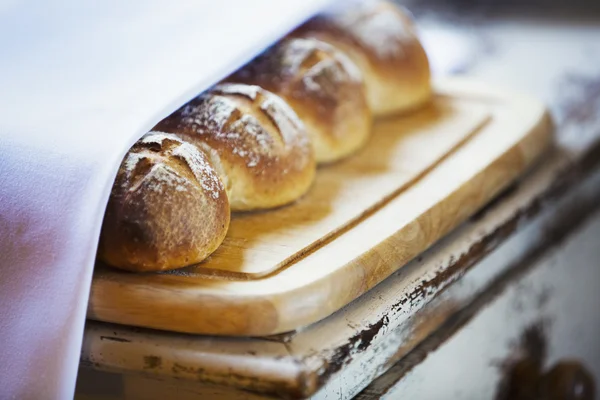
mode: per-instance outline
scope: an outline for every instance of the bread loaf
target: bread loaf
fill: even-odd
[[[229,203],[224,187],[204,154],[195,147],[174,135],[155,132],[151,132],[138,141],[127,154],[120,167],[112,191],[105,215],[99,244],[98,257],[109,265],[132,271],[153,271],[173,269],[202,261],[220,245],[226,234],[230,219]]]
[[[317,38],[336,47],[348,55],[362,71],[367,91],[368,102],[374,116],[382,116],[407,110],[420,106],[431,97],[429,62],[427,56],[417,36],[411,19],[408,14],[388,1],[369,1],[345,3],[340,7],[310,20],[290,35],[297,37]]]
[[[312,148],[303,124],[289,106],[277,96],[257,86],[238,84],[221,84],[194,99],[157,125],[156,130],[177,134],[204,151],[224,184],[228,195],[232,211],[242,211],[273,208],[294,201],[307,191],[314,179],[316,166]]]
[[[349,155],[364,145],[368,138],[371,130],[371,114],[366,101],[366,95],[361,73],[351,60],[342,53],[326,43],[313,39],[284,39],[229,77],[228,81],[257,85],[279,96],[290,105],[305,125],[314,149],[316,161],[321,164],[338,160]]]

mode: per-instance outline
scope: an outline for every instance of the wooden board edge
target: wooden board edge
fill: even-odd
[[[259,296],[231,294],[228,298],[220,297],[218,302],[213,301],[210,294],[199,295],[190,290],[189,295],[182,295],[180,287],[176,296],[167,288],[155,288],[149,290],[141,285],[127,285],[128,295],[135,299],[146,298],[150,301],[158,296],[162,297],[161,307],[184,310],[183,314],[187,313],[198,314],[198,303],[206,304],[200,312],[204,315],[197,325],[189,325],[189,318],[184,324],[174,320],[169,329],[180,332],[238,336],[262,336],[286,332],[318,321],[330,315],[377,284],[418,254],[411,254],[397,261],[397,267],[389,270],[388,274],[376,280],[371,280],[368,285],[360,284],[358,289],[339,288],[338,291],[347,293],[338,297],[338,301],[314,306],[312,310],[306,311],[302,317],[295,315],[285,319],[280,319],[278,310],[288,307],[293,310],[293,305],[302,299],[307,291],[319,291],[325,283],[322,279],[288,292],[277,292]],[[528,107],[538,109],[536,124],[522,138],[503,154],[489,164],[464,185],[448,196],[455,202],[468,197],[476,196],[488,173],[497,166],[509,162],[516,157],[524,161],[520,168],[507,170],[503,176],[496,177],[494,181],[503,183],[492,189],[487,197],[482,197],[475,206],[461,214],[456,214],[443,233],[447,233],[484,205],[528,168],[545,150],[551,144],[551,120],[545,107],[536,100],[507,90],[494,90],[491,94],[501,98],[508,96],[518,99]],[[118,307],[119,301],[104,300],[103,302],[94,302],[94,307],[90,306],[88,317],[95,319],[120,323],[141,325],[160,329],[163,326],[156,326],[143,320],[144,316],[113,312],[112,307]],[[475,96],[490,95],[490,90],[487,86],[461,79],[441,80],[436,86],[443,92],[454,90]],[[95,295],[101,297],[103,289],[113,293],[121,283],[112,281],[105,281],[96,286]],[[226,313],[234,313],[240,320],[238,325],[211,324],[211,321],[218,321]],[[344,266],[333,272],[327,280],[335,280],[346,274],[352,274],[352,266]],[[383,247],[392,245],[394,237],[390,237],[378,245]],[[367,254],[362,267],[371,265]],[[443,201],[434,207],[441,210],[445,206]],[[358,276],[353,279],[353,286],[358,285]],[[214,309],[210,310],[210,304],[216,305]],[[372,265],[377,265],[375,259]]]
[[[278,330],[267,334],[277,334],[297,329],[319,321],[334,313],[351,301],[366,293],[372,288],[420,254],[483,207],[517,178],[532,167],[552,144],[552,124],[548,113],[545,110],[539,122],[532,130],[530,134],[522,138],[522,140],[482,170],[468,182],[427,212],[432,213],[439,212],[444,209],[446,203],[458,202],[462,199],[478,197],[477,205],[469,209],[465,208],[463,213],[455,214],[453,220],[448,222],[438,238],[422,249],[397,260],[397,267],[389,269],[388,273],[380,279],[372,280],[365,286],[357,279],[355,283],[356,287],[360,287],[360,292],[350,299],[328,307],[319,307],[315,315],[301,322],[296,316],[287,320],[279,318]],[[520,170],[511,170],[502,177],[496,176],[494,181],[502,181],[502,184],[495,187],[484,197],[479,196],[479,189],[489,177],[488,173],[497,166],[507,162],[516,157],[522,157],[525,162]],[[304,286],[295,296],[290,292],[277,295],[274,301],[283,309],[289,303],[289,309],[293,309],[293,303],[301,301],[304,292],[309,290]],[[360,262],[366,276],[370,272],[368,267],[375,266],[381,261],[377,260],[379,256],[375,251],[370,251]],[[343,275],[348,274],[353,265],[337,269],[328,280],[341,279]],[[393,247],[396,237],[392,236],[380,243],[378,247]],[[347,287],[339,289],[340,293],[339,297],[343,298],[342,292],[347,291]],[[421,222],[422,216],[411,223],[417,225]],[[278,315],[288,315],[283,312]],[[313,290],[319,290],[316,286]]]

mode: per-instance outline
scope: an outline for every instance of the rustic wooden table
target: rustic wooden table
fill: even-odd
[[[600,15],[586,4],[566,10],[556,6],[514,10],[491,1],[461,2],[459,6],[421,0],[410,6],[418,19],[436,72],[467,76],[520,89],[536,95],[548,103],[556,125],[556,145],[535,168],[459,228],[362,297],[330,317],[302,331],[266,338],[250,338],[245,341],[143,330],[90,321],[86,328],[76,399],[144,398],[196,398],[249,399],[276,397],[328,399],[423,398],[515,398],[545,385],[545,373],[568,358],[578,363],[555,371],[574,390],[585,396],[593,378],[600,383],[600,314],[597,310],[600,275],[600,93]],[[532,372],[523,379],[513,371],[524,362]]]

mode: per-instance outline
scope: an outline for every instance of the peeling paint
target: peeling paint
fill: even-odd
[[[114,336],[100,336],[100,340],[106,340],[118,342],[127,343],[131,342],[131,341],[127,339]]]
[[[151,356],[145,356],[143,357],[144,361],[144,369],[156,369],[161,367],[162,365],[162,361],[161,357],[155,356],[149,355]]]

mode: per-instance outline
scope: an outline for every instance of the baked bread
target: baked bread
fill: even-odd
[[[256,86],[240,84],[221,84],[194,99],[157,125],[156,130],[174,133],[203,150],[209,159],[225,186],[232,211],[242,211],[273,208],[294,201],[305,193],[313,182],[316,169],[313,151],[303,124],[289,106],[277,96]]]
[[[279,96],[288,103],[305,125],[313,146],[317,163],[326,163],[338,160],[351,154],[364,145],[369,137],[371,129],[371,114],[366,99],[366,95],[361,73],[351,60],[342,53],[326,43],[313,39],[284,39],[229,77],[226,81],[257,85]]]
[[[98,250],[99,259],[112,266],[133,271],[157,271],[183,267],[201,262],[221,244],[228,230],[231,212],[274,208],[296,200],[308,190],[315,177],[316,162],[327,163],[347,156],[361,147],[369,136],[372,114],[379,116],[415,108],[427,101],[431,93],[428,61],[408,16],[388,2],[372,1],[314,18],[219,85],[197,97],[158,124],[155,129],[135,144],[122,162],[107,207]]]
[[[310,20],[290,35],[297,37],[317,38],[332,45],[344,52],[362,71],[367,91],[368,102],[374,116],[381,116],[413,109],[427,102],[431,95],[429,62],[427,56],[417,36],[411,19],[406,12],[389,2],[375,0],[359,2],[345,2],[338,8]]]
[[[117,175],[105,215],[99,244],[98,255],[101,260],[112,266],[131,271],[158,271],[182,267],[202,261],[222,243],[228,229],[230,218],[229,202],[224,187],[204,154],[195,147],[175,135],[151,132],[138,141],[124,158]]]

